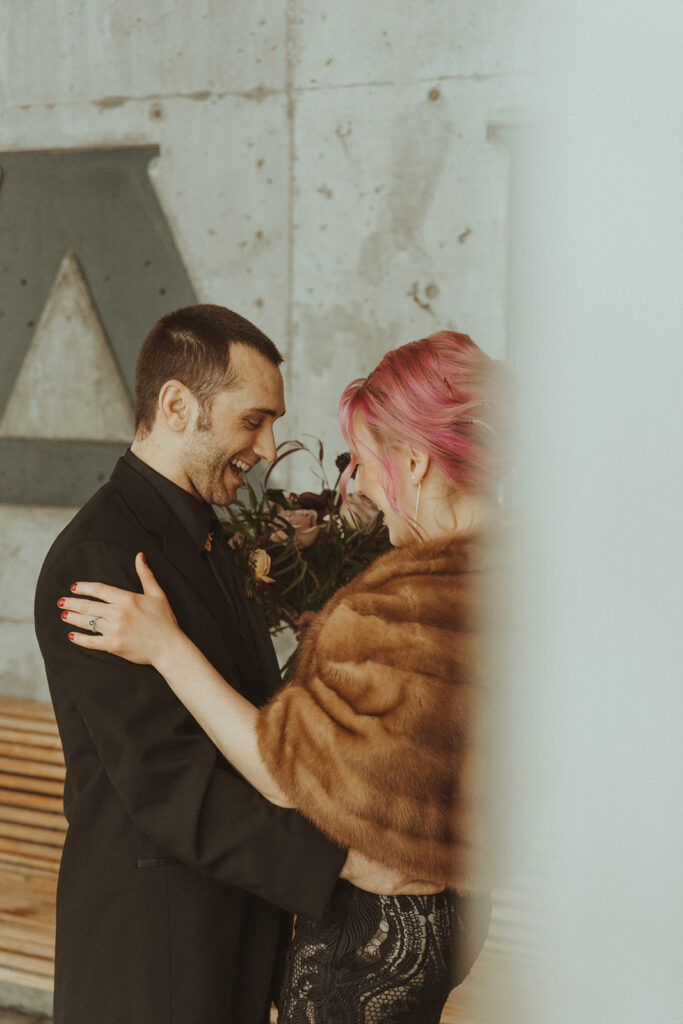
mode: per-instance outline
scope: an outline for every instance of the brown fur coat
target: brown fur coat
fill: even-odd
[[[259,748],[270,771],[301,812],[334,840],[385,864],[463,888],[482,881],[472,873],[484,839],[485,802],[482,769],[486,754],[481,725],[484,662],[489,662],[485,626],[489,585],[502,554],[499,528],[485,540],[476,534],[413,545],[388,552],[334,596],[312,624],[300,648],[294,678],[258,714]]]

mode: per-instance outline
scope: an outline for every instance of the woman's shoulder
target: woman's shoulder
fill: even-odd
[[[409,629],[414,640],[416,630],[423,628],[442,630],[449,635],[458,630],[479,586],[483,559],[480,550],[481,538],[473,535],[413,544],[386,552],[352,582],[340,590],[321,613],[310,638],[320,656],[361,659],[396,645],[404,645]]]
[[[329,606],[331,612],[345,605],[355,606],[359,600],[379,598],[400,589],[407,594],[413,587],[420,588],[440,587],[446,584],[453,584],[470,573],[479,573],[493,570],[507,559],[504,550],[509,538],[509,529],[505,523],[497,523],[485,528],[425,541],[418,541],[402,547],[389,550],[380,556],[362,573],[336,594]]]

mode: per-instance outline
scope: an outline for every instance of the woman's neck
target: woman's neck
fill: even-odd
[[[433,540],[455,536],[476,530],[490,522],[495,516],[498,510],[498,505],[494,498],[482,492],[452,492],[445,494],[425,495],[418,513],[418,521],[424,540]]]

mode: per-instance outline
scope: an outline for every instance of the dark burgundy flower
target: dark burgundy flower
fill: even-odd
[[[319,518],[323,516],[334,506],[335,491],[325,488],[320,493],[310,492],[303,492],[295,496],[296,502],[301,509],[308,509],[317,511]]]

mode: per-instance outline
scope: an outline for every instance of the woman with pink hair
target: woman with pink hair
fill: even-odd
[[[490,615],[507,565],[507,530],[497,502],[497,489],[508,472],[511,446],[510,390],[507,371],[463,334],[442,331],[387,353],[373,372],[344,389],[339,419],[352,456],[341,485],[373,501],[383,514],[393,548],[332,598],[310,627],[299,649],[294,678],[259,709],[233,690],[180,630],[163,592],[140,554],[136,563],[144,593],[135,595],[101,584],[79,583],[74,592],[96,598],[97,603],[70,596],[62,600],[67,622],[85,630],[95,615],[99,634],[71,632],[71,642],[154,666],[234,767],[274,804],[296,808],[336,842],[415,879],[415,895],[377,896],[340,881],[322,921],[298,917],[279,1007],[281,1024],[437,1024],[449,991],[468,973],[489,927],[490,848],[485,700],[491,692],[496,654]]]

